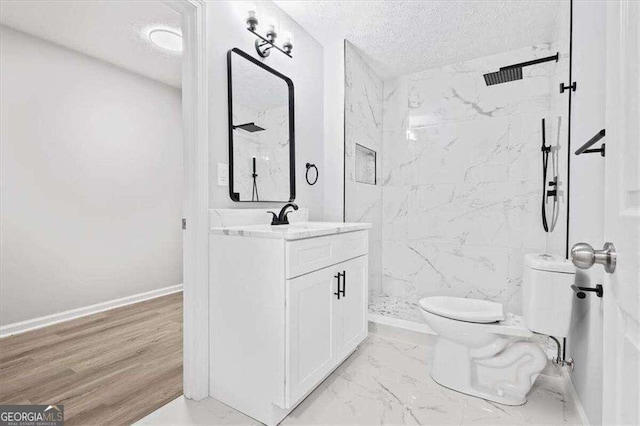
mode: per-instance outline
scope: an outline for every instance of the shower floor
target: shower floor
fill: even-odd
[[[374,293],[369,295],[369,313],[389,318],[423,324],[424,322],[419,306],[419,299],[388,295],[384,293]]]

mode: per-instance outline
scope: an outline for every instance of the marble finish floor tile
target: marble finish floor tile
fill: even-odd
[[[428,374],[431,356],[431,347],[384,338],[372,333],[355,353],[348,359],[290,414],[281,424],[288,425],[469,425],[483,424],[500,425],[548,425],[581,424],[568,396],[563,393],[564,385],[563,378],[553,372],[541,375],[530,392],[528,404],[516,407],[504,406],[462,394],[437,385]],[[138,425],[254,425],[258,422],[212,399],[196,403],[180,397],[140,421]]]

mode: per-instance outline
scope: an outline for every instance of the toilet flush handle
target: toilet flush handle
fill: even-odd
[[[578,243],[573,246],[571,250],[571,259],[573,264],[580,269],[588,269],[596,263],[603,265],[606,272],[609,273],[614,273],[616,266],[616,251],[614,245],[608,241],[604,246],[602,250],[594,250],[592,246],[586,243]]]
[[[597,284],[595,288],[587,287],[580,287],[576,285],[571,285],[572,290],[576,293],[576,297],[580,299],[582,299],[586,298],[586,293],[584,292],[592,292],[596,293],[597,297],[603,298],[603,287],[601,284]]]

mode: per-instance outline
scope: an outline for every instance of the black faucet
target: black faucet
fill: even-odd
[[[292,207],[294,210],[298,210],[298,206],[294,203],[287,203],[280,211],[277,216],[272,210],[267,212],[272,214],[272,220],[271,225],[288,225],[289,223],[287,215],[291,212],[287,212],[288,207]]]

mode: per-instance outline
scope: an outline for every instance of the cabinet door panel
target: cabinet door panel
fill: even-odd
[[[287,327],[286,368],[286,393],[285,397],[287,408],[291,407],[319,382],[335,365],[334,335],[333,337],[334,324],[333,299],[337,284],[334,276],[336,272],[331,268],[327,268],[287,281],[286,320]]]
[[[339,362],[357,347],[366,337],[368,332],[367,323],[368,295],[368,254],[336,266],[345,273],[342,286],[344,294],[339,300],[335,299],[336,311],[336,323],[334,330],[336,337],[336,350],[337,362]]]

